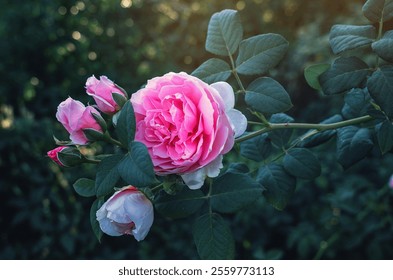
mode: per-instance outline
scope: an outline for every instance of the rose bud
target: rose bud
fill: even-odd
[[[80,101],[76,101],[70,97],[62,102],[60,104],[57,109],[56,118],[64,127],[70,134],[70,139],[74,144],[83,145],[87,144],[90,140],[84,132],[84,130],[88,130],[93,133],[98,134],[103,134],[103,129],[97,119],[101,118],[100,114],[96,109],[91,106],[85,107]]]
[[[102,231],[107,234],[113,236],[118,236],[126,234],[129,235],[133,235],[136,240],[140,241],[144,239],[148,233],[153,223],[154,216],[152,203],[145,195],[136,188],[132,186],[128,186],[114,193],[101,207],[96,213],[96,217]]]
[[[113,114],[120,110],[120,109],[127,99],[127,96],[123,89],[122,89],[105,76],[100,76],[100,79],[96,79],[94,75],[87,79],[85,87],[87,94],[93,97],[100,111],[107,114]]]
[[[56,163],[60,166],[63,167],[69,167],[77,165],[85,161],[78,149],[71,147],[65,146],[61,146],[47,152],[47,155]]]
[[[203,184],[206,176],[211,177],[217,177],[222,167],[222,156],[231,150],[234,144],[234,138],[243,134],[247,126],[247,118],[239,111],[234,109],[235,99],[233,89],[228,83],[220,82],[209,85],[197,78],[184,73],[169,73],[161,77],[157,77],[148,81],[146,87],[133,94],[131,98],[136,120],[136,129],[135,140],[145,144],[151,157],[155,172],[159,175],[180,174],[190,189],[199,189]]]

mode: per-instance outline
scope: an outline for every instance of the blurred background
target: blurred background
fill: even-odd
[[[0,259],[198,259],[191,233],[192,219],[171,221],[157,215],[153,226],[145,241],[138,243],[131,237],[112,238],[104,236],[100,245],[90,229],[89,211],[92,200],[77,196],[72,187],[73,182],[80,177],[94,178],[95,166],[84,166],[80,168],[61,169],[46,157],[46,152],[56,147],[52,135],[67,140],[67,135],[55,117],[57,105],[69,96],[87,103],[92,101],[85,93],[84,86],[86,79],[93,74],[97,76],[106,75],[132,94],[150,78],[172,71],[185,71],[190,73],[204,61],[212,56],[203,49],[208,22],[212,14],[226,8],[239,10],[245,31],[244,37],[265,33],[280,33],[290,42],[290,49],[285,59],[271,75],[282,83],[293,99],[294,109],[288,113],[298,121],[318,122],[333,114],[340,113],[343,97],[325,98],[308,87],[303,77],[304,67],[310,64],[330,61],[332,57],[328,43],[328,33],[333,23],[359,24],[367,23],[360,13],[364,0],[238,0],[215,1],[205,0],[192,1],[180,0],[38,0],[22,1],[0,0]],[[344,172],[338,164],[335,155],[335,140],[317,149],[317,154],[323,165],[322,175],[314,181],[299,181],[297,191],[286,209],[281,212],[274,209],[262,199],[239,214],[225,216],[235,234],[237,259],[393,259],[393,190],[388,188],[387,183],[393,169],[392,153],[380,159],[377,152]]]

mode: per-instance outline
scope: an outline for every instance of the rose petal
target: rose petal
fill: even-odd
[[[228,83],[224,82],[217,82],[210,85],[210,86],[216,89],[224,102],[226,112],[227,111],[231,109],[234,108],[235,102],[235,96],[233,90],[233,89]]]
[[[201,188],[203,186],[206,175],[205,169],[203,168],[201,168],[194,172],[181,175],[182,178],[185,183],[189,188],[193,190]]]
[[[228,117],[229,118],[233,129],[235,133],[234,138],[241,136],[246,130],[247,128],[247,118],[239,111],[235,109],[231,109],[226,112],[226,113]]]

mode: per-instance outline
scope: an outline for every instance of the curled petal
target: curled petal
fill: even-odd
[[[198,189],[202,187],[204,183],[206,176],[213,178],[218,176],[220,172],[220,170],[223,166],[222,162],[223,156],[221,155],[214,160],[210,163],[204,167],[201,168],[194,172],[181,175],[182,178],[187,186],[191,189]]]
[[[240,136],[246,131],[247,127],[247,118],[239,111],[235,109],[231,109],[226,112],[228,117],[229,118],[233,129],[235,133],[234,136],[235,138]]]
[[[210,86],[217,90],[219,94],[223,100],[225,105],[225,110],[227,111],[233,108],[234,108],[235,102],[235,97],[233,89],[228,83],[224,82],[217,82],[210,85]]]

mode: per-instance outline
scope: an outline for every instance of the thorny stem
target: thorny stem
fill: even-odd
[[[302,140],[322,131],[335,129],[351,125],[354,125],[367,122],[374,119],[372,116],[367,115],[360,117],[356,118],[338,122],[329,124],[322,124],[300,123],[269,123],[269,126],[256,131],[242,137],[237,138],[236,141],[238,143],[245,141],[267,132],[280,129],[314,129],[314,131],[309,132],[304,135],[300,138]]]

